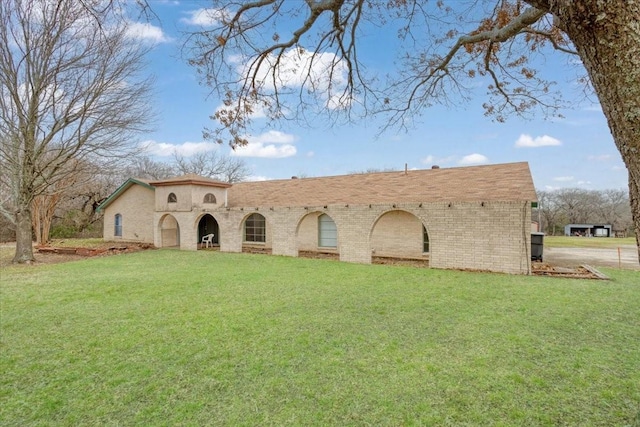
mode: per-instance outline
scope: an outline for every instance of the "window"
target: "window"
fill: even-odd
[[[120,214],[116,214],[114,218],[114,236],[121,237],[122,237],[122,215]]]
[[[323,214],[318,217],[318,247],[324,247],[337,248],[337,228],[335,223],[329,215]]]
[[[424,225],[423,224],[422,230],[423,228],[423,253],[429,253],[429,236],[427,231]]]
[[[175,194],[176,193],[170,193],[168,196],[168,200],[167,198],[168,203],[177,203],[177,198]]]
[[[265,219],[262,215],[257,213],[253,213],[246,218],[245,225],[245,242],[265,242],[266,228],[266,223]]]
[[[210,203],[214,204],[216,203],[216,199],[214,195],[211,193],[207,193],[204,197],[203,203]]]

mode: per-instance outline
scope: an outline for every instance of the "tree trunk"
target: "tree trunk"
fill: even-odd
[[[13,263],[30,263],[35,261],[33,253],[32,224],[31,211],[29,206],[19,209],[16,215],[16,251],[13,259]]]
[[[629,194],[639,259],[640,259],[640,41],[638,37],[640,30],[640,2],[632,1],[586,0],[550,2],[550,10],[560,21],[563,27],[575,46],[587,71],[600,102],[616,145],[628,170]]]
[[[32,206],[33,229],[36,240],[36,244],[40,245],[44,245],[48,243],[50,238],[50,231],[53,218],[56,208],[60,199],[60,193],[55,193],[53,194],[43,194],[35,197]]]

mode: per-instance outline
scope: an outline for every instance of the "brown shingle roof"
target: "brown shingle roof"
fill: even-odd
[[[366,204],[422,202],[487,201],[537,201],[529,166],[526,162],[451,168],[388,172],[296,179],[236,183],[228,189],[228,207],[279,206],[316,206],[342,204]]]

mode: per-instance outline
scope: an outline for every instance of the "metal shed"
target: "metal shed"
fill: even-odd
[[[612,230],[612,225],[604,224],[569,224],[565,226],[564,231],[565,236],[599,237],[610,237],[613,235]]]

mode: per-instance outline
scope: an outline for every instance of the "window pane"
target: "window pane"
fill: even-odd
[[[423,224],[423,251],[424,253],[428,253],[430,249],[429,246],[429,237],[428,233],[426,229]]]
[[[245,221],[245,241],[250,242],[265,242],[266,228],[265,219],[262,215],[253,213]]]
[[[114,220],[114,226],[115,224],[114,232],[114,236],[122,236],[122,215],[120,214],[116,214]]]
[[[325,214],[323,214],[318,217],[318,228],[319,232],[318,247],[326,247],[337,248],[337,228],[335,223],[332,218]]]

